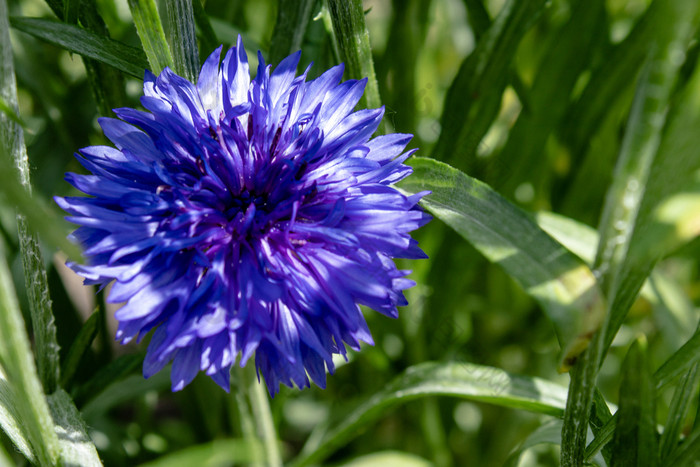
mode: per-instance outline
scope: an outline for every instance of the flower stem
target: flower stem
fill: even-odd
[[[244,383],[246,387],[246,391],[252,411],[252,415],[257,429],[257,436],[262,440],[266,456],[265,466],[275,467],[282,466],[281,456],[277,440],[277,436],[274,425],[269,403],[269,396],[265,392],[263,385],[259,383],[253,364],[248,364],[244,371]]]

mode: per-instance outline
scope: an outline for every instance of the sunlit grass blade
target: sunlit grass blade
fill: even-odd
[[[676,387],[669,411],[668,417],[660,440],[660,460],[662,465],[675,465],[666,463],[668,458],[679,442],[681,432],[682,432],[688,411],[691,406],[696,391],[700,373],[698,370],[698,365],[696,362],[691,368],[686,375],[683,376]]]
[[[633,343],[622,366],[622,377],[620,386],[619,407],[616,427],[613,439],[611,465],[642,465],[652,467],[658,465],[658,442],[655,417],[655,390],[648,366],[647,348],[646,339],[639,339]]]
[[[443,363],[428,362],[414,366],[358,407],[316,445],[307,445],[293,465],[297,467],[319,463],[356,436],[361,429],[372,423],[399,404],[423,397],[434,396],[450,396],[549,415],[558,416],[562,415],[566,397],[566,389],[546,380],[512,374],[500,369],[463,362]]]
[[[21,405],[17,403],[17,397],[15,391],[10,385],[4,372],[2,362],[0,361],[0,428],[18,451],[23,455],[32,463],[36,464],[36,459],[32,451],[31,444],[26,434],[26,430],[20,423],[22,416],[19,412]],[[13,464],[4,464],[0,463],[1,466]],[[2,356],[0,354],[0,360],[2,360]]]
[[[60,449],[58,439],[53,427],[53,423],[41,384],[38,378],[31,349],[9,271],[5,259],[4,251],[0,256],[0,363],[5,377],[0,380],[0,384],[10,387],[14,399],[8,402],[17,415],[16,422],[30,446],[37,463],[41,465],[55,465],[58,460]],[[0,22],[4,13],[4,0],[0,0]],[[7,390],[3,390],[4,396],[8,394]],[[2,422],[3,428],[7,422]]]
[[[125,73],[141,79],[148,64],[146,57],[141,50],[126,45],[103,36],[98,35],[80,27],[48,19],[14,17],[9,20],[12,27],[70,51],[96,60],[107,64]]]
[[[96,449],[87,433],[87,427],[69,395],[63,389],[59,389],[48,397],[48,401],[59,440],[61,464],[67,466],[78,466],[93,467],[102,465]]]
[[[362,0],[324,0],[332,21],[333,31],[337,43],[341,61],[345,63],[345,78],[359,79],[368,78],[367,84],[359,106],[363,108],[377,108],[382,105],[371,52],[368,32],[366,27]]]
[[[61,386],[65,388],[69,386],[82,358],[98,333],[101,319],[101,314],[96,310],[86,321],[81,328],[78,334],[75,338],[62,365],[61,378]]]
[[[522,38],[546,6],[547,2],[543,0],[509,0],[505,4],[489,29],[482,37],[474,50],[463,62],[446,96],[444,109],[441,119],[442,130],[433,152],[433,157],[440,160],[451,161],[461,168],[476,154],[476,150],[500,109],[502,94],[511,76],[512,59]]]
[[[166,67],[173,67],[173,59],[165,36],[155,0],[129,0],[128,2],[137,31],[150,65],[150,71],[157,75]]]
[[[300,50],[308,22],[312,13],[312,9],[316,2],[312,0],[279,0],[277,18],[270,46],[269,59],[271,64],[276,64],[290,54]]]
[[[409,160],[414,169],[414,174],[400,184],[401,189],[414,193],[429,190],[433,193],[423,199],[422,204],[430,212],[453,228],[491,261],[498,264],[541,304],[546,314],[554,324],[562,350],[562,358],[565,366],[585,349],[593,332],[598,328],[605,305],[593,275],[585,263],[572,254],[536,225],[531,217],[484,184],[443,163],[429,159],[415,158]]]
[[[173,0],[165,3],[168,28],[168,38],[174,64],[174,71],[179,75],[184,77],[195,84],[199,74],[200,65],[192,0]]]
[[[381,451],[375,453],[364,455],[342,463],[342,467],[365,467],[390,466],[413,467],[430,467],[436,465],[419,456],[405,452],[393,451]]]
[[[657,30],[654,45],[650,50],[645,67],[640,75],[622,146],[611,185],[608,190],[598,230],[600,237],[593,267],[609,306],[602,329],[593,336],[593,343],[573,369],[562,437],[562,465],[579,465],[585,453],[586,434],[597,373],[602,358],[625,317],[629,307],[652,267],[652,263],[631,270],[627,267],[630,263],[629,252],[651,168],[660,143],[670,97],[687,45],[695,26],[699,9],[696,1],[667,2],[660,13],[665,17],[664,27]]]
[[[59,377],[59,348],[56,336],[56,329],[49,291],[47,278],[37,236],[28,227],[26,218],[18,213],[17,218],[18,236],[26,286],[30,309],[38,372],[44,391],[49,393],[55,390]],[[14,190],[8,195],[23,199],[29,198],[32,192],[30,183],[29,166],[22,127],[0,113],[0,167],[4,168],[2,177],[13,180],[3,186],[14,185]],[[13,112],[18,113],[17,89],[14,72],[12,51],[9,34],[7,11],[3,0],[0,11],[0,96]],[[18,176],[21,186],[17,186],[14,179]]]

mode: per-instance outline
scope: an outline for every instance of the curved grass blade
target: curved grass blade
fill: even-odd
[[[646,340],[640,339],[633,343],[622,366],[622,376],[620,388],[618,416],[613,440],[611,465],[641,465],[652,467],[658,466],[658,442],[655,418],[655,390],[648,366]]]
[[[473,52],[465,59],[447,93],[441,122],[442,130],[432,155],[436,159],[453,162],[463,168],[474,155],[481,141],[497,115],[500,108],[502,95],[511,77],[512,59],[523,36],[536,21],[548,2],[544,0],[509,0],[504,5],[491,26],[482,37]]]
[[[566,398],[566,389],[546,380],[512,374],[500,369],[468,363],[438,363],[430,362],[413,366],[400,376],[357,408],[338,426],[327,434],[318,445],[304,447],[300,456],[292,465],[298,467],[321,462],[355,436],[361,428],[375,421],[397,405],[419,398],[437,395],[459,397],[464,399],[556,416],[562,416]]]
[[[196,32],[192,0],[172,0],[165,3],[166,7],[166,14],[168,25],[168,38],[170,42],[170,47],[174,64],[174,71],[187,79],[192,83],[196,83],[199,74],[200,64],[196,36]]]
[[[143,79],[144,70],[148,68],[148,63],[146,57],[142,51],[106,37],[98,35],[83,28],[58,21],[35,18],[12,17],[9,24],[16,29],[63,48],[69,51],[107,64],[123,72],[139,79]]]
[[[93,467],[102,465],[96,449],[87,433],[87,427],[69,395],[61,389],[48,396],[48,400],[60,446],[60,456],[63,466],[78,466]]]
[[[23,418],[19,412],[19,405],[16,403],[17,397],[15,392],[8,382],[1,363],[2,356],[0,356],[0,427],[18,451],[28,459],[31,463],[36,464],[36,459],[32,450],[31,445],[20,422]],[[0,466],[9,465],[13,465],[10,463],[4,464],[0,462]],[[0,461],[2,460],[0,455]]]
[[[355,458],[350,461],[340,464],[341,467],[366,467],[389,466],[414,467],[432,467],[434,464],[421,457],[406,452],[396,451],[383,451],[369,454]]]
[[[700,374],[698,370],[697,362],[680,381],[675,390],[668,416],[667,421],[660,439],[660,460],[662,465],[679,465],[677,464],[669,464],[667,460],[678,443],[683,427],[687,412],[695,395],[695,391]]]
[[[522,454],[527,450],[535,446],[542,444],[559,444],[562,430],[562,421],[558,419],[553,419],[541,425],[528,435],[522,443],[509,456],[503,467],[518,467]]]
[[[413,193],[429,190],[433,192],[420,203],[429,211],[453,228],[491,261],[503,267],[507,273],[522,285],[527,292],[539,302],[554,325],[562,350],[563,367],[569,366],[587,346],[591,336],[600,325],[605,307],[603,298],[597,286],[595,278],[586,264],[553,239],[534,222],[531,217],[484,184],[441,162],[423,158],[412,158],[409,163],[414,169],[413,175],[400,184],[401,189]]]
[[[150,71],[157,75],[166,67],[173,68],[173,59],[165,36],[155,0],[128,0],[128,4],[140,39],[150,65]]]

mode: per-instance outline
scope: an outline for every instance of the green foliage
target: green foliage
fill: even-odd
[[[700,65],[700,5],[694,0],[376,0],[144,1],[0,0],[0,252],[0,465],[27,461],[43,465],[228,465],[239,464],[440,465],[696,465],[700,452],[699,379],[700,351]],[[230,46],[241,33],[254,66],[257,46],[273,66],[288,54],[302,49],[302,68],[313,61],[310,77],[343,60],[346,78],[369,78],[362,107],[386,107],[382,131],[411,132],[420,155],[409,160],[415,173],[399,186],[406,192],[432,191],[421,203],[436,219],[416,234],[431,259],[406,263],[418,285],[406,293],[410,303],[396,322],[368,312],[367,318],[377,346],[354,353],[329,377],[327,389],[285,390],[269,401],[252,370],[234,371],[231,396],[202,376],[180,393],[171,394],[166,371],[146,380],[139,374],[147,341],[124,348],[113,343],[114,328],[99,292],[96,314],[92,289],[80,289],[52,256],[57,249],[76,260],[80,253],[65,237],[69,229],[50,198],[73,193],[60,174],[80,169],[71,155],[82,146],[106,143],[94,122],[117,106],[137,106],[144,69],[159,73],[166,65],[195,82],[201,62],[221,42]]]

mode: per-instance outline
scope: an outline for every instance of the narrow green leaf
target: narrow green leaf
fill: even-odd
[[[14,396],[8,405],[3,404],[7,414],[7,406],[12,407],[12,413],[16,413],[15,421],[30,446],[34,457],[40,465],[53,465],[57,462],[60,448],[46,400],[39,380],[26,331],[6,262],[4,252],[0,252],[0,363],[4,374],[0,384],[11,385],[11,393],[7,389],[0,391],[6,398],[8,393]],[[5,18],[5,0],[0,0],[0,22]],[[8,419],[3,420],[4,429]]]
[[[621,151],[615,171],[612,184],[609,188],[599,230],[601,236],[595,265],[611,306],[610,325],[605,336],[604,349],[608,348],[624,319],[632,300],[645,278],[639,273],[648,274],[657,258],[649,255],[647,249],[640,249],[641,243],[637,225],[647,225],[644,206],[658,202],[658,191],[651,186],[662,180],[661,175],[673,167],[673,173],[678,175],[677,157],[685,153],[674,153],[674,157],[669,158],[665,143],[661,138],[671,91],[682,62],[687,45],[698,22],[699,3],[692,1],[668,2],[664,0],[658,14],[665,18],[665,26],[659,29],[645,71],[640,78]],[[685,130],[689,130],[674,117],[668,126],[672,128],[680,125]],[[662,153],[663,163],[654,163],[657,152]],[[624,288],[622,298],[616,296]],[[653,176],[649,179],[652,166],[654,167]],[[693,110],[694,115],[700,115],[697,110]]]
[[[358,106],[365,108],[377,108],[382,105],[375,73],[368,32],[366,27],[362,0],[324,0],[332,21],[333,32],[337,43],[341,61],[345,63],[346,78],[355,79],[368,79],[364,94]],[[379,126],[381,133],[383,127]]]
[[[5,449],[1,444],[0,447],[0,466],[11,466],[13,462],[10,458],[9,454],[8,454]]]
[[[290,54],[300,50],[308,22],[312,13],[312,8],[315,4],[315,0],[278,0],[278,11],[276,23],[274,28],[270,47],[269,60],[271,64],[276,64]]]
[[[48,400],[60,446],[60,458],[62,465],[69,466],[93,467],[102,465],[96,449],[87,433],[87,427],[69,395],[63,389],[59,389],[48,397]]]
[[[128,0],[129,7],[140,39],[150,65],[150,71],[157,75],[166,67],[173,67],[173,61],[167,41],[165,36],[155,0]]]
[[[36,459],[32,451],[31,444],[24,432],[26,431],[20,421],[23,415],[19,413],[20,406],[17,402],[17,395],[7,380],[7,378],[3,371],[2,364],[0,364],[0,427],[18,450],[32,463],[36,464]],[[0,466],[4,465],[0,461]],[[2,356],[0,354],[0,361]]]
[[[694,364],[676,387],[669,411],[666,424],[662,433],[660,443],[660,460],[662,465],[670,465],[666,461],[679,442],[680,436],[684,426],[683,426],[689,408],[695,395],[695,391],[700,374],[698,370],[698,364]]]
[[[26,126],[26,124],[13,109],[11,109],[4,99],[0,95],[0,110],[3,114],[11,120],[19,125],[24,129]]]
[[[477,41],[484,35],[491,25],[491,20],[482,0],[464,0],[464,3],[467,9],[467,19]]]
[[[410,162],[414,169],[414,174],[400,184],[401,188],[412,193],[430,190],[432,194],[424,198],[422,203],[425,208],[450,226],[471,243],[491,261],[500,265],[538,301],[554,324],[562,349],[562,358],[566,366],[588,345],[590,337],[600,324],[605,305],[593,275],[585,263],[572,254],[548,235],[524,212],[509,202],[486,185],[441,162],[423,158],[412,158]]]
[[[517,47],[523,36],[536,21],[548,2],[544,0],[509,0],[504,5],[491,26],[481,39],[474,50],[463,62],[447,94],[441,122],[442,130],[433,152],[433,157],[441,160],[458,162],[460,167],[464,167],[475,156],[477,148],[499,111],[503,92],[511,76],[510,72]]]
[[[192,4],[192,0],[172,0],[165,3],[168,26],[168,37],[174,65],[174,71],[187,79],[192,83],[196,83],[199,73],[200,65],[197,45],[194,15]]]
[[[86,321],[81,328],[70,348],[62,366],[61,377],[61,386],[65,388],[69,386],[83,356],[94,340],[98,333],[100,324],[101,316],[97,309]]]
[[[640,76],[612,183],[608,190],[598,231],[600,236],[594,266],[599,283],[607,301],[606,317],[600,332],[594,335],[593,344],[573,368],[562,440],[562,465],[580,465],[585,454],[586,436],[597,373],[604,356],[641,286],[653,267],[653,262],[631,268],[632,261],[628,255],[639,218],[639,214],[652,165],[660,143],[670,96],[689,41],[698,19],[699,4],[693,0],[665,2],[661,13],[665,18],[664,25],[655,32],[656,36],[648,55],[647,62]]]
[[[53,392],[59,380],[59,350],[46,273],[37,237],[29,230],[26,218],[18,213],[17,218],[18,235],[27,292],[29,301],[39,377],[44,389],[48,393]],[[14,194],[21,198],[31,197],[29,167],[22,127],[0,113],[0,157],[4,166],[13,164],[14,168],[4,171],[2,178],[13,178],[19,176],[20,187],[15,187]],[[4,0],[0,6],[0,97],[16,114],[19,110],[13,63],[6,6]],[[8,159],[8,155],[12,158],[12,164]]]
[[[622,377],[620,387],[618,418],[613,439],[611,466],[620,466],[641,465],[652,467],[658,465],[658,442],[655,418],[655,390],[648,366],[646,339],[639,339],[634,342],[629,351],[622,366]]]
[[[177,467],[208,466],[248,464],[255,461],[254,452],[261,447],[252,442],[247,440],[233,439],[219,439],[211,442],[190,447],[170,453],[156,460],[140,465],[140,467]]]
[[[432,467],[434,464],[421,457],[409,453],[397,451],[382,451],[358,457],[348,462],[345,462],[339,465],[345,467],[369,467],[390,466],[413,467]]]
[[[556,416],[562,416],[566,398],[566,389],[546,380],[512,374],[500,369],[463,362],[443,363],[428,362],[414,366],[358,407],[335,428],[324,436],[318,445],[306,445],[293,465],[297,467],[321,462],[357,435],[362,428],[372,423],[396,406],[411,400],[431,396],[450,396],[502,406]]]
[[[147,59],[142,51],[106,37],[100,36],[85,29],[57,21],[35,18],[22,18],[14,17],[10,19],[10,23],[14,28],[83,56],[88,57],[107,64],[123,72],[143,80],[144,71],[148,66]]]

